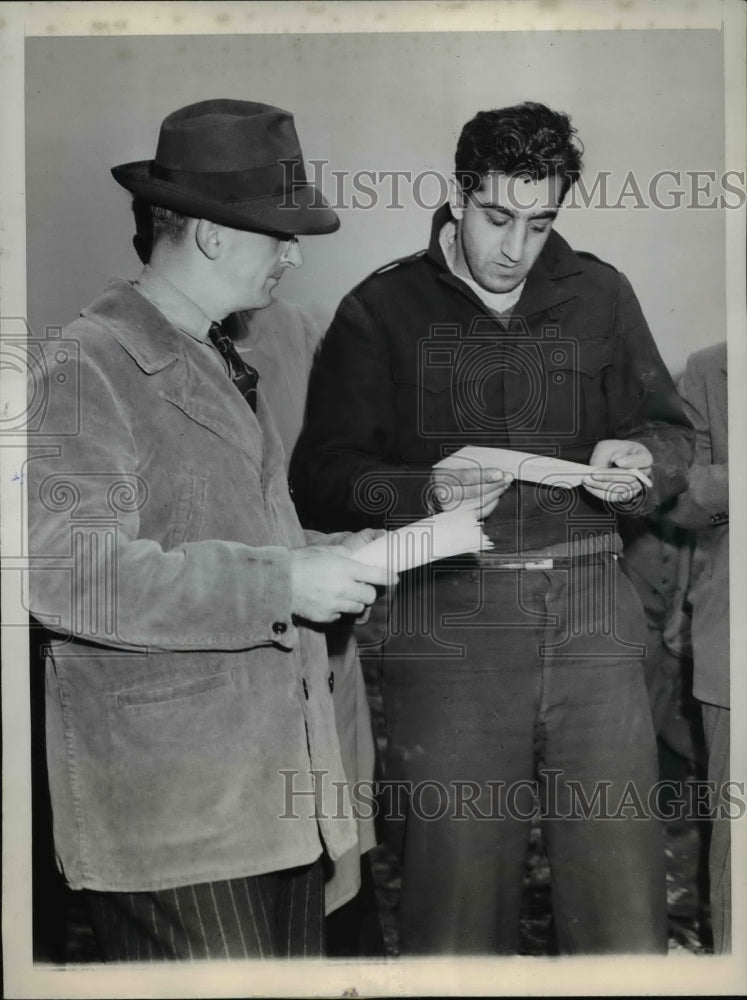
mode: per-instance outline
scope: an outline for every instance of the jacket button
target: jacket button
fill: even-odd
[[[334,671],[330,671],[328,678],[328,682],[330,693],[333,693],[334,689]]]
[[[286,632],[288,627],[286,623],[281,621],[277,621],[272,624],[272,630],[274,634],[278,635],[282,635]]]
[[[305,699],[308,700],[309,696],[308,686],[307,681],[304,676],[302,679],[302,686]]]

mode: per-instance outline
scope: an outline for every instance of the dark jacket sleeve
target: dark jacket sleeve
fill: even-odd
[[[613,362],[608,371],[607,394],[615,438],[638,441],[649,449],[653,457],[651,477],[654,486],[647,490],[642,502],[634,505],[638,514],[650,513],[665,501],[686,489],[688,481],[688,470],[693,454],[694,431],[685,414],[674,384],[660,355],[634,292],[627,278],[620,273],[614,323]]]
[[[342,301],[317,356],[310,380],[305,427],[295,449],[290,471],[293,497],[303,525],[321,530],[359,529],[368,526],[383,526],[393,517],[411,521],[427,514],[430,467],[405,466],[393,459],[396,438],[394,386],[388,344],[374,317],[353,292]]]

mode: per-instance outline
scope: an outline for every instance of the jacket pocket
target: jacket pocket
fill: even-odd
[[[232,669],[217,671],[218,662],[205,662],[206,674],[180,678],[160,675],[151,685],[140,679],[137,686],[112,692],[107,696],[108,758],[101,773],[107,784],[100,790],[111,832],[108,842],[90,845],[91,853],[104,852],[107,866],[132,878],[135,871],[139,879],[159,879],[170,872],[177,877],[194,866],[204,845],[219,841],[242,819],[237,813],[237,803],[244,793],[242,770],[247,771],[247,728],[253,721]]]
[[[421,384],[410,380],[395,380],[396,419],[395,423],[398,439],[399,457],[406,462],[425,461],[431,463],[442,458],[441,445],[447,440],[464,435],[471,437],[475,432],[490,429],[496,418],[485,405],[486,400],[479,379],[456,379],[453,372],[441,371],[436,378],[432,372]]]
[[[608,418],[605,388],[605,373],[612,363],[610,344],[605,340],[580,340],[572,347],[557,351],[547,350],[545,354],[545,381],[546,403],[543,425],[557,437],[578,441],[581,435],[591,435],[589,441],[590,447],[608,434]]]
[[[170,684],[159,688],[151,689],[132,689],[115,692],[114,697],[117,707],[136,710],[145,708],[149,706],[158,707],[167,703],[209,694],[231,684],[232,675],[229,671]]]

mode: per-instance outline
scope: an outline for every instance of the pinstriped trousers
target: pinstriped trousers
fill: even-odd
[[[318,957],[324,954],[323,867],[320,859],[311,865],[262,875],[149,892],[104,892],[84,890],[97,946],[103,960],[107,962],[295,957]]]

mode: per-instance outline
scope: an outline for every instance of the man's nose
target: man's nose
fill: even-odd
[[[519,262],[522,258],[526,234],[526,228],[521,222],[517,221],[510,226],[502,245],[501,249],[505,257],[515,264]]]
[[[297,268],[303,265],[303,257],[298,240],[295,237],[288,242],[281,256],[281,262],[291,267]]]

